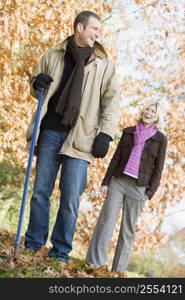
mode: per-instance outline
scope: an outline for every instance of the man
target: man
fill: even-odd
[[[60,179],[60,205],[51,238],[52,247],[47,256],[56,258],[67,263],[69,258],[68,254],[72,249],[72,241],[75,229],[79,205],[79,198],[85,189],[87,177],[87,167],[93,158],[103,158],[107,153],[110,141],[113,139],[118,119],[119,106],[116,99],[117,85],[114,65],[102,46],[96,40],[100,37],[101,23],[99,16],[90,11],[82,11],[74,20],[74,35],[67,38],[55,49],[49,50],[42,58],[36,69],[31,82],[31,95],[38,98],[40,88],[45,90],[41,113],[37,144],[37,157],[35,182],[30,207],[30,218],[25,237],[25,248],[35,251],[45,245],[48,236],[50,203],[49,199],[53,190],[56,178],[60,165],[62,164]],[[34,120],[34,115],[27,131],[27,140],[29,144],[32,136]]]

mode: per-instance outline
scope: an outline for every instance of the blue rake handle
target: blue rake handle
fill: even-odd
[[[36,141],[36,138],[38,130],[40,115],[42,104],[42,102],[44,94],[44,90],[42,89],[40,90],[37,108],[35,121],[33,133],[30,150],[28,164],[26,172],[24,187],[20,212],[18,226],[17,231],[14,248],[14,256],[17,257],[18,250],[21,236],[21,233],[24,215],[26,205],[26,201],[28,189],[30,175],[32,162],[33,158],[35,145]]]

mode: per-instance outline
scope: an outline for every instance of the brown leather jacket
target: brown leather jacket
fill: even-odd
[[[140,163],[138,179],[137,180],[139,186],[146,186],[146,194],[150,200],[154,194],[159,186],[165,158],[167,142],[166,136],[161,132],[157,130],[156,134],[146,141],[142,154]],[[130,155],[132,149],[134,144],[134,136],[135,126],[131,127],[128,127],[124,129],[116,150],[113,156],[103,180],[102,185],[109,185],[112,176],[117,177],[122,176],[124,167],[125,167]]]

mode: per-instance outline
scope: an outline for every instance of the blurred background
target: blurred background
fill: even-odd
[[[83,10],[92,10],[101,16],[103,23],[103,33],[100,41],[114,60],[119,74],[120,84],[119,96],[121,115],[116,136],[105,159],[95,159],[89,168],[87,189],[81,198],[79,215],[72,254],[75,257],[84,258],[98,216],[103,203],[100,193],[101,182],[116,146],[119,140],[122,128],[135,124],[135,118],[138,108],[148,100],[156,99],[162,103],[166,113],[164,130],[168,138],[167,154],[160,187],[152,200],[147,202],[146,206],[140,217],[136,232],[136,236],[129,266],[129,270],[148,277],[185,277],[185,124],[185,19],[185,6],[183,0],[170,0],[166,1],[150,0],[113,0],[70,1],[52,0],[8,0],[0,2],[0,26],[1,30],[0,41],[0,190],[0,231],[7,230],[11,233],[16,233],[22,197],[25,175],[28,159],[28,154],[25,150],[25,132],[31,117],[37,106],[37,101],[29,95],[29,80],[32,74],[34,66],[48,49],[53,48],[63,39],[73,33],[73,22],[76,14]],[[51,213],[50,228],[52,229],[58,206],[59,193],[57,180],[51,201]],[[23,236],[27,226],[29,211],[29,204],[33,185],[35,161],[34,157],[22,234]],[[119,217],[110,247],[109,263],[111,263],[119,230],[120,219]],[[50,243],[48,238],[48,247]]]

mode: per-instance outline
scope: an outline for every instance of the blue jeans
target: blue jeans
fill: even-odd
[[[49,130],[43,130],[40,135],[39,139],[37,157],[36,170],[36,174],[33,192],[30,205],[30,217],[27,231],[25,237],[25,247],[34,250],[41,248],[46,243],[49,229],[49,223],[50,203],[49,199],[52,193],[55,183],[56,178],[60,165],[62,164],[59,187],[60,189],[60,204],[53,231],[51,237],[52,248],[48,254],[51,257],[55,257],[67,262],[68,260],[68,254],[72,249],[72,241],[75,230],[79,206],[79,197],[83,192],[85,188],[87,180],[87,169],[88,163],[87,161],[74,158],[59,154],[59,152],[67,135],[67,132],[60,132]]]

